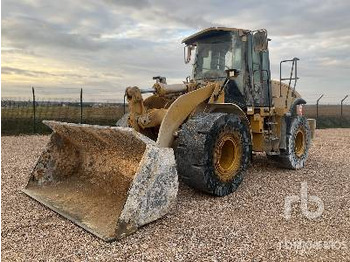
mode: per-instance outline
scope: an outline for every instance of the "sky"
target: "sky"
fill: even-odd
[[[152,77],[157,75],[166,76],[168,83],[181,83],[191,72],[191,65],[185,65],[183,61],[183,45],[180,41],[187,36],[207,27],[222,26],[250,29],[266,28],[272,40],[269,44],[272,76],[276,80],[279,76],[279,60],[300,57],[298,68],[299,81],[296,88],[309,103],[313,104],[320,95],[324,94],[323,103],[338,103],[346,94],[350,94],[350,0],[321,1],[317,0],[291,1],[270,0],[218,1],[122,0],[76,0],[72,1],[34,0],[2,0],[1,17],[1,84],[2,97],[28,98],[31,94],[31,85],[36,88],[36,97],[78,99],[80,87],[84,89],[84,99],[92,101],[121,101],[127,86],[151,87],[153,83]]]

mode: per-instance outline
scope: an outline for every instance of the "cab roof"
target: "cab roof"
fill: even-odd
[[[182,43],[185,43],[186,45],[191,44],[195,42],[200,39],[200,38],[214,36],[212,35],[223,33],[225,32],[240,31],[243,33],[247,33],[251,31],[250,30],[234,28],[224,27],[211,27],[200,31],[182,40]]]

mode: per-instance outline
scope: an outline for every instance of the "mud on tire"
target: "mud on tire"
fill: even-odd
[[[235,191],[243,179],[244,174],[250,162],[251,152],[251,142],[250,133],[247,126],[236,115],[221,113],[200,113],[189,119],[182,127],[179,132],[178,145],[175,150],[178,172],[180,177],[185,183],[194,188],[218,196],[224,196]]]
[[[308,122],[306,118],[301,116],[296,116],[291,121],[290,127],[287,132],[286,139],[286,150],[281,150],[281,154],[277,158],[281,166],[285,168],[292,169],[299,169],[304,167],[308,154],[311,142],[311,133],[310,128]]]

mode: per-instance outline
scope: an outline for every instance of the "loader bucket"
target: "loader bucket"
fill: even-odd
[[[43,121],[54,131],[46,148],[38,160],[31,174],[30,180],[24,190],[26,194],[90,232],[106,241],[110,241],[121,238],[136,231],[139,227],[155,220],[165,215],[175,203],[178,189],[178,182],[173,149],[157,147],[154,141],[130,128],[75,124],[52,121]]]

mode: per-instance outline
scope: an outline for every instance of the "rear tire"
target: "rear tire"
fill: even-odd
[[[236,190],[243,179],[244,174],[250,162],[251,152],[251,144],[250,133],[247,126],[236,115],[221,113],[200,113],[189,119],[182,127],[179,133],[178,144],[175,153],[179,175],[185,183],[194,188],[218,196],[224,196],[229,194]]]
[[[286,136],[286,150],[281,150],[281,154],[278,156],[276,158],[282,167],[290,169],[299,169],[304,167],[308,154],[311,142],[311,131],[308,122],[306,118],[301,116],[297,116],[291,120],[291,124]]]

